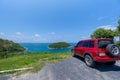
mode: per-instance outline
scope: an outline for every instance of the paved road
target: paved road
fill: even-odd
[[[10,79],[10,76],[6,75],[2,76],[0,76],[0,80],[6,80]]]
[[[42,70],[37,73],[27,73],[17,77],[13,77],[11,76],[12,77],[8,79],[7,77],[6,80],[120,80],[120,61],[117,62],[116,65],[112,66],[109,66],[102,64],[99,63],[96,67],[97,68],[93,68],[87,67],[81,58],[74,58],[72,57],[68,60],[67,60],[53,64],[46,64],[46,65]],[[2,80],[1,77],[0,80]],[[3,80],[5,80],[4,78]]]

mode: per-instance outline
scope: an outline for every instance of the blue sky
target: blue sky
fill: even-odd
[[[120,15],[120,0],[0,0],[0,38],[8,39],[17,42],[36,42],[34,43],[43,42],[56,42],[61,41],[72,42],[76,42],[82,39],[86,39],[90,37],[90,36],[94,30],[101,27],[107,29],[115,29],[118,24],[117,23],[118,20]]]

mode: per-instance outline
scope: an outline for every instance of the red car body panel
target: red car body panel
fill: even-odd
[[[98,40],[112,40],[109,38],[99,38],[97,39],[84,40],[78,42],[90,41],[94,41],[94,47],[92,48],[80,46],[77,47],[76,45],[73,49],[76,55],[78,55],[84,58],[84,57],[86,53],[90,55],[91,55],[94,60],[94,61],[99,62],[109,62],[113,61],[120,60],[120,54],[118,57],[112,58],[108,56],[105,48],[99,48],[97,47],[98,45],[97,46]],[[107,55],[103,56],[99,56],[99,53],[104,53]]]

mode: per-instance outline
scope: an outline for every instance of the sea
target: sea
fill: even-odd
[[[76,43],[69,43],[71,46],[69,48],[59,49],[50,49],[48,48],[49,44],[52,44],[50,43],[18,43],[26,49],[26,52],[46,52],[57,53],[70,51],[72,48],[72,47],[76,45]]]

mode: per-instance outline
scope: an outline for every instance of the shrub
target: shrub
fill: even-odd
[[[120,42],[119,42],[114,43],[120,47]]]

